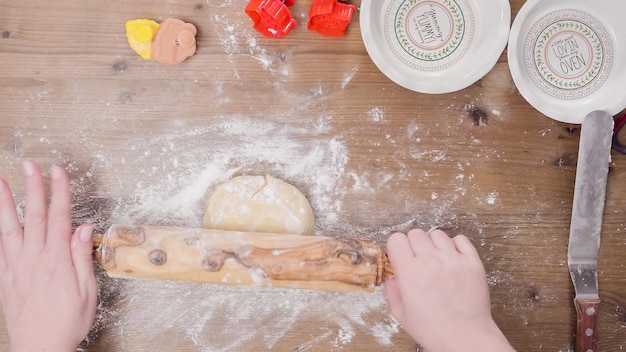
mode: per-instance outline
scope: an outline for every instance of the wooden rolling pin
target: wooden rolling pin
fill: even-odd
[[[222,231],[218,230],[144,226],[136,227],[112,225],[106,234],[95,237],[96,258],[111,277],[132,278],[145,278],[236,285],[254,285],[274,287],[339,291],[362,291],[373,292],[375,287],[381,284],[384,278],[394,276],[385,251],[372,240],[341,240],[328,237]]]

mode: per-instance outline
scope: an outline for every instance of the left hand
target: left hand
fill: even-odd
[[[51,200],[47,210],[44,181],[38,165],[28,160],[23,165],[26,191],[26,205],[23,228],[19,221],[11,191],[6,181],[0,177],[0,302],[3,308],[10,340],[11,351],[74,351],[88,333],[94,320],[97,298],[97,286],[93,268],[92,249],[93,228],[88,225],[80,225],[72,236],[71,227],[71,198],[68,178],[64,170],[56,165],[51,168],[50,177]]]

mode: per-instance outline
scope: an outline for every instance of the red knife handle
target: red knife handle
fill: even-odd
[[[600,301],[599,299],[584,299],[578,298],[574,300],[577,314],[576,351],[577,352],[598,352],[598,313]]]

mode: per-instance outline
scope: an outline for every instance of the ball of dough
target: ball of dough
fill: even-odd
[[[314,223],[312,208],[306,198],[295,186],[270,176],[238,176],[219,186],[209,200],[207,209],[203,218],[203,227],[208,228],[232,231],[259,232],[304,235],[313,235]]]

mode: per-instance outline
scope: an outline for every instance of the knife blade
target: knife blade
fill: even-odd
[[[568,265],[575,292],[574,302],[577,314],[576,347],[576,352],[596,352],[598,348],[598,333],[597,324],[600,299],[598,291],[597,259],[600,243],[602,220],[605,203],[606,187],[611,147],[613,126],[614,122],[611,115],[603,111],[595,111],[588,114],[582,123],[574,192],[568,250]]]

